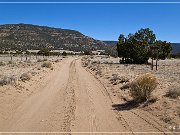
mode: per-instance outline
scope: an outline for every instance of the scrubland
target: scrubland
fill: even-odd
[[[179,131],[180,115],[180,59],[174,59],[158,60],[158,70],[151,70],[151,64],[144,65],[140,64],[119,64],[119,58],[115,58],[106,56],[85,56],[82,61],[82,65],[88,69],[98,80],[100,80],[107,89],[110,95],[117,103],[126,104],[127,109],[137,109],[137,108],[150,113],[157,118],[163,122],[166,127],[171,129],[174,125]],[[134,103],[136,102],[132,95],[132,89],[135,89],[136,85],[134,85],[134,82],[139,80],[137,79],[143,75],[149,74],[157,80],[149,81],[150,79],[143,80],[146,87],[154,87],[150,95],[146,101]],[[139,90],[136,94],[141,94]],[[157,84],[157,88],[156,86],[155,82]],[[121,111],[124,110],[120,108]]]
[[[2,86],[7,85],[9,84],[14,85],[18,84],[19,81],[27,81],[31,79],[31,77],[42,72],[46,72],[47,68],[53,69],[52,64],[58,62],[63,59],[60,57],[49,57],[37,56],[39,57],[32,56],[27,58],[23,57],[12,57],[12,59],[8,56],[0,56],[0,85]]]
[[[109,133],[115,132],[117,133],[126,132],[134,134],[137,132],[158,132],[163,133],[173,131],[179,132],[180,114],[180,108],[179,104],[180,98],[180,60],[176,59],[158,60],[158,70],[151,70],[150,65],[119,64],[119,58],[115,58],[101,55],[95,56],[77,56],[55,57],[28,57],[28,59],[19,57],[13,57],[13,60],[9,57],[1,57],[0,68],[0,132],[25,132],[23,131],[32,132],[65,132],[69,133],[74,132],[96,132],[100,133],[104,132]]]

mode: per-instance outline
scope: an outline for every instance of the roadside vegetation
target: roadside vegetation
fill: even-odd
[[[179,105],[180,93],[179,89],[180,87],[179,83],[180,75],[179,77],[180,72],[179,67],[180,69],[180,63],[179,59],[168,59],[162,60],[164,59],[158,61],[158,70],[151,70],[151,65],[142,63],[143,64],[137,63],[139,64],[131,63],[127,63],[119,64],[119,58],[116,58],[104,55],[97,55],[95,56],[91,55],[87,55],[82,57],[82,66],[88,69],[107,89],[109,96],[118,103],[124,107],[123,109],[127,108],[127,110],[132,109],[141,109],[147,111],[151,113],[167,124],[167,128],[171,124],[175,125],[179,123]],[[148,61],[148,63],[152,61]]]
[[[48,68],[52,68],[52,63],[48,61],[49,62],[46,61],[44,62],[43,62],[41,66],[44,67]]]
[[[171,86],[166,94],[166,96],[171,98],[178,99],[176,98],[180,97],[180,87],[178,86],[172,86],[172,88]]]
[[[4,86],[8,85],[15,86],[21,82],[27,82],[31,80],[33,76],[34,76],[42,72],[50,70],[53,70],[54,68],[53,64],[56,63],[60,62],[64,59],[63,58],[62,56],[57,57],[51,56],[30,55],[28,56],[14,56],[10,57],[9,55],[0,55],[0,86]]]
[[[135,100],[140,102],[149,100],[152,95],[153,90],[154,91],[158,84],[157,78],[153,75],[151,73],[148,73],[144,74],[140,76],[133,81],[131,82],[130,87],[130,93],[131,95]]]
[[[148,28],[144,28],[146,29],[142,29],[138,30],[135,34],[130,34],[126,37],[122,34],[119,36],[117,45],[118,57],[121,57],[121,63],[126,63],[143,64],[148,63],[148,60],[150,57],[154,59],[156,58],[160,59],[164,59],[168,57],[172,49],[171,45],[170,43],[166,41],[156,40],[156,36],[153,32],[153,31]],[[158,52],[154,53],[155,49],[154,51],[153,48],[156,48]]]

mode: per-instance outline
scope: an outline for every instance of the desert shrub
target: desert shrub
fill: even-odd
[[[42,62],[47,61],[47,59],[38,59],[37,62]]]
[[[16,83],[16,79],[17,80],[15,76],[11,76],[9,77],[5,76],[1,79],[0,80],[0,84],[1,86],[11,84]]]
[[[180,96],[180,87],[174,86],[172,86],[172,88],[171,86],[169,90],[166,94],[166,96],[172,98],[178,98],[176,97]]]
[[[45,58],[41,61],[47,61],[47,58]]]
[[[100,64],[100,61],[96,60],[95,60],[90,63],[92,64]]]
[[[125,76],[121,76],[120,78],[119,76],[119,81],[120,83],[124,83],[129,82],[129,78],[128,78]]]
[[[113,64],[114,62],[113,61],[109,61],[108,64]]]
[[[178,116],[180,117],[180,107],[178,106],[176,110]]]
[[[8,61],[8,64],[13,64],[13,62],[12,61]]]
[[[87,64],[89,63],[85,62],[81,64],[83,64],[83,67],[87,67],[89,65]]]
[[[21,80],[23,81],[27,81],[31,79],[31,74],[29,73],[23,73],[20,77]]]
[[[19,61],[19,64],[23,64],[25,62]]]
[[[107,59],[106,61],[101,62],[104,64],[108,64],[108,63]]]
[[[111,58],[107,55],[102,55],[104,56],[100,56],[102,60],[103,59],[106,59]]]
[[[48,49],[42,49],[36,54],[40,55],[49,56],[50,54],[50,50]]]
[[[125,83],[129,81],[129,79],[127,77],[123,76],[119,76],[116,74],[112,74],[112,78],[110,80],[113,85],[115,85],[119,83]]]
[[[118,84],[117,83],[117,80],[119,80],[119,78],[117,74],[112,74],[112,79],[111,77],[110,82],[114,85]]]
[[[25,62],[29,63],[32,63],[30,59]]]
[[[33,76],[35,76],[37,73],[38,72],[32,71],[31,74]]]
[[[52,67],[52,63],[50,62],[45,61],[47,62],[43,62],[41,66],[43,67],[50,68]]]
[[[102,61],[102,64],[113,64],[114,62],[109,60],[106,60]]]
[[[101,77],[102,71],[99,69],[98,69],[95,74],[98,75],[100,75]]]
[[[121,87],[119,88],[122,90],[129,89],[130,87],[130,83],[127,83],[125,84]]]
[[[5,66],[7,64],[3,61],[0,61],[0,66]]]
[[[62,54],[63,56],[67,56],[67,54],[64,50]]]
[[[83,57],[82,62],[83,67],[88,67],[88,66],[91,61],[91,60],[86,57]]]
[[[145,73],[147,74],[144,74],[135,79],[130,85],[130,93],[133,98],[138,101],[144,101],[148,100],[151,96],[152,91],[156,88],[158,84],[157,80],[155,76],[149,73]]]
[[[63,59],[56,59],[54,62],[58,63],[59,62]]]
[[[42,62],[42,60],[40,59],[38,59],[37,62]]]
[[[92,53],[89,51],[84,51],[84,55],[90,55]]]

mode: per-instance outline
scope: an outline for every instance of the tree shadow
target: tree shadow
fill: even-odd
[[[130,110],[134,108],[136,108],[140,106],[140,103],[134,100],[130,100],[132,101],[128,101],[124,103],[120,104],[114,104],[112,105],[113,109],[114,110],[121,111]]]

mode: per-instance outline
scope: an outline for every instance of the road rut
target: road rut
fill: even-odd
[[[127,111],[120,112],[112,108],[112,101],[103,85],[91,74],[84,69],[81,65],[81,60],[76,58],[68,58],[64,65],[53,71],[51,75],[46,77],[46,83],[40,87],[37,87],[38,91],[26,99],[18,107],[11,116],[7,119],[3,121],[2,127],[0,127],[1,132],[46,132],[50,134],[52,132],[65,132],[71,134],[81,132],[81,134],[92,133],[96,134],[101,133],[118,133],[129,132],[129,134],[136,134],[136,132],[141,132],[145,130],[148,132],[160,132],[164,131],[163,127],[162,127],[157,124],[153,124],[152,120],[147,120],[144,115],[137,110],[133,112]]]

